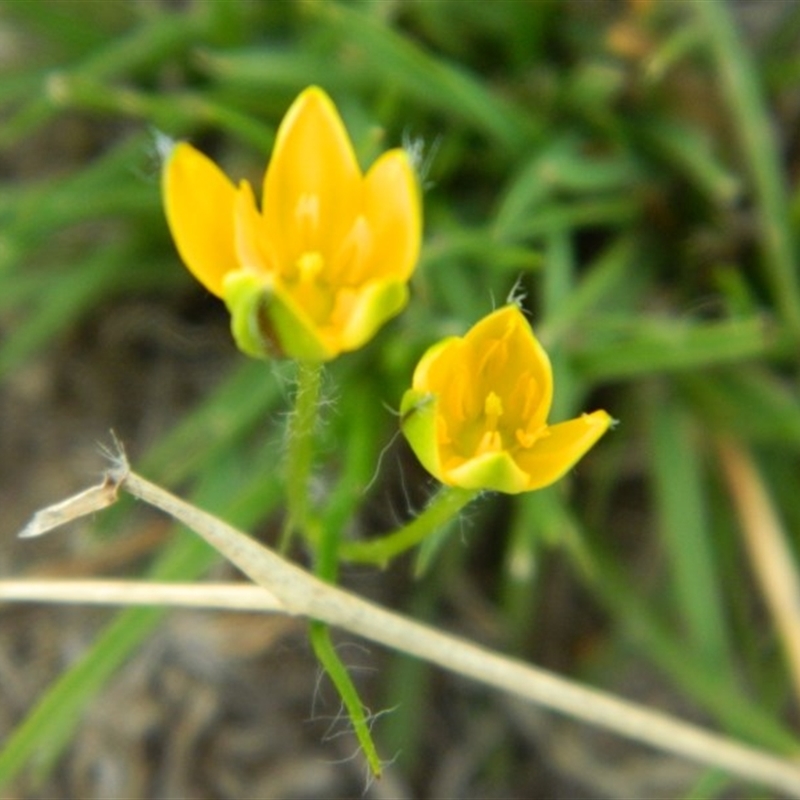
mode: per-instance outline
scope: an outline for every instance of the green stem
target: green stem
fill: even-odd
[[[315,548],[315,574],[328,583],[335,583],[337,579],[341,533],[346,517],[352,510],[349,488],[353,481],[354,459],[362,447],[356,436],[353,441],[349,440],[350,451],[347,460],[347,468],[338,488],[328,499],[327,507],[321,519],[306,527],[306,535]],[[309,627],[309,637],[316,656],[335,686],[347,711],[355,734],[374,776],[381,777],[381,763],[369,727],[367,714],[347,669],[341,661],[331,640],[328,626],[322,622],[312,621]]]
[[[342,542],[339,547],[340,557],[352,561],[371,563],[384,566],[394,557],[418,544],[428,537],[438,528],[450,521],[469,503],[480,494],[480,490],[472,490],[450,487],[444,487],[432,500],[421,514],[401,528],[383,537],[367,541],[352,541]]]
[[[328,626],[318,621],[312,621],[309,626],[309,636],[316,656],[332,680],[347,710],[355,734],[363,750],[371,771],[376,778],[380,777],[382,769],[380,759],[372,739],[364,708],[349,674],[339,658],[330,637]]]
[[[286,552],[296,531],[306,532],[311,522],[311,506],[309,494],[309,483],[314,453],[314,440],[323,370],[320,364],[297,361],[295,407],[289,421],[286,469],[286,491],[287,513],[279,547],[280,552]]]

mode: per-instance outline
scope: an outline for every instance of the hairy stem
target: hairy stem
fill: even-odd
[[[306,531],[310,524],[311,507],[309,485],[314,453],[314,436],[316,427],[323,370],[320,364],[302,362],[297,362],[297,379],[294,410],[290,418],[287,436],[286,485],[287,513],[279,548],[280,552],[286,552],[295,533],[299,531]]]

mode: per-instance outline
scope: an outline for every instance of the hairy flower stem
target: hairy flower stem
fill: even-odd
[[[371,772],[376,778],[381,776],[382,769],[380,758],[372,738],[363,705],[348,671],[339,658],[331,638],[328,625],[322,622],[312,620],[309,624],[309,637],[316,656],[335,686],[347,711],[353,730],[364,753]]]
[[[297,361],[295,407],[289,423],[286,471],[286,491],[287,515],[280,542],[280,551],[286,553],[293,537],[298,531],[309,544],[316,544],[316,573],[319,578],[330,583],[335,582],[338,563],[338,548],[339,532],[329,525],[322,525],[312,512],[309,487],[314,455],[314,439],[317,423],[323,371],[321,364]],[[309,637],[316,656],[323,668],[330,677],[343,702],[357,738],[374,776],[379,777],[381,773],[381,762],[371,735],[363,704],[346,668],[338,656],[327,625],[323,622],[311,621],[309,625]]]
[[[331,637],[329,627],[326,623],[313,620],[309,624],[309,639],[318,660],[327,673],[339,694],[351,723],[353,731],[362,749],[370,770],[376,778],[381,776],[381,762],[370,731],[368,715],[347,669],[339,657]],[[315,547],[315,576],[328,583],[335,584],[337,580],[341,526],[340,514],[331,513],[331,503],[329,499],[327,513],[323,515],[323,520],[309,520],[303,532],[308,542]]]
[[[287,512],[279,547],[281,553],[287,552],[294,534],[299,531],[305,533],[310,526],[311,509],[309,485],[314,453],[314,441],[323,371],[321,364],[297,361],[295,407],[290,419],[287,433],[286,488]]]
[[[403,527],[385,536],[367,541],[345,541],[340,544],[339,553],[342,559],[376,564],[383,567],[394,557],[417,545],[431,535],[437,529],[454,519],[463,508],[479,495],[482,491],[444,486],[430,502],[423,512]]]

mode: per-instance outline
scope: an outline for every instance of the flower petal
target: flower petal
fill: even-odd
[[[504,398],[509,398],[522,372],[530,375],[534,381],[537,395],[531,404],[532,410],[528,417],[528,424],[536,429],[545,423],[552,404],[553,386],[552,368],[547,354],[536,338],[526,318],[517,305],[509,304],[490,314],[475,325],[464,337],[465,346],[467,350],[463,356],[476,382],[482,381],[486,389],[494,391]],[[476,397],[482,402],[487,391],[475,391]]]
[[[450,336],[441,340],[427,349],[418,363],[413,374],[412,385],[417,391],[424,392],[438,389],[439,376],[453,363],[459,363],[462,359],[460,353],[463,343],[463,337]],[[445,372],[446,377],[450,372]]]
[[[338,244],[350,229],[357,215],[361,197],[361,173],[347,132],[335,106],[326,93],[318,87],[310,87],[301,93],[290,108],[279,127],[272,158],[265,174],[263,196],[263,214],[269,238],[274,242],[282,262],[294,264],[301,255],[307,252],[320,252],[326,260],[332,258]]]
[[[278,274],[275,256],[270,243],[265,234],[263,222],[257,208],[252,188],[248,182],[244,180],[240,184],[235,198],[234,213],[235,247],[240,267],[265,275],[273,276]]]
[[[528,476],[527,490],[542,488],[560,479],[599,439],[609,429],[613,419],[602,409],[589,414],[584,414],[580,417],[548,427],[545,435],[538,439],[532,447],[517,454],[516,460],[520,467]]]
[[[239,268],[234,243],[234,206],[236,190],[233,184],[211,160],[187,143],[177,143],[166,161],[162,175],[165,210],[170,230],[182,260],[195,277],[212,293],[221,297],[224,274]]]
[[[358,284],[368,278],[379,278],[383,277],[407,281],[414,269],[419,255],[422,221],[420,192],[415,172],[405,152],[397,148],[382,155],[367,172],[364,181],[364,214],[371,234],[370,251],[367,259],[360,264],[354,264],[349,280]]]
[[[373,282],[354,294],[342,289],[339,293],[339,298],[332,322],[339,334],[339,348],[343,351],[351,351],[359,348],[371,339],[382,325],[401,311],[407,303],[409,294],[407,285],[403,280]]]

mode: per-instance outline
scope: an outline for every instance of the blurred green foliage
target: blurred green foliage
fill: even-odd
[[[363,350],[335,362],[328,379],[337,398],[324,432],[334,519],[353,519],[396,422],[380,405],[396,406],[422,350],[442,335],[462,332],[513,291],[522,294],[556,368],[555,421],[601,405],[622,422],[562,485],[510,501],[486,498],[466,547],[457,537],[439,542],[441,567],[425,573],[409,602],[416,614],[433,614],[435,598],[486,531],[498,556],[492,581],[505,641],[523,655],[535,652],[543,570],[555,558],[563,558],[608,616],[601,657],[574,665],[590,680],[602,680],[603,659],[644,658],[723,729],[778,752],[797,752],[798,740],[783,722],[791,694],[787,674],[753,630],[758,612],[740,596],[748,569],[726,487],[720,483],[715,437],[726,435],[754,454],[785,522],[796,527],[800,408],[797,391],[800,312],[797,260],[800,219],[797,112],[786,100],[799,71],[800,4],[777,4],[758,33],[733,17],[738,5],[706,0],[616,3],[545,0],[445,0],[122,2],[85,4],[75,0],[6,0],[0,7],[0,30],[7,45],[0,62],[0,378],[7,376],[85,318],[135,293],[179,296],[202,291],[179,264],[163,221],[158,184],[158,136],[190,138],[236,177],[261,175],[279,118],[299,91],[312,82],[322,85],[338,103],[365,166],[381,149],[402,142],[418,150],[425,189],[426,243],[408,309]],[[240,364],[137,467],[167,485],[193,485],[193,499],[242,527],[257,525],[280,504],[274,477],[276,432],[266,422],[283,401],[280,383],[261,364]],[[10,735],[0,756],[0,783],[26,768],[46,770],[58,756],[85,704],[158,622],[158,611],[126,611]],[[413,713],[426,686],[416,665],[417,680],[386,680],[387,704],[404,709],[387,723],[387,751],[401,750],[405,768],[414,768],[421,722]],[[169,580],[198,578],[213,558],[193,537],[178,535],[153,569]],[[648,575],[632,571],[632,553],[660,553]],[[625,508],[644,504],[646,525],[633,531]],[[716,796],[723,784],[705,781],[702,796]]]

